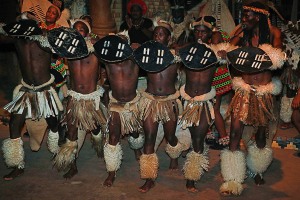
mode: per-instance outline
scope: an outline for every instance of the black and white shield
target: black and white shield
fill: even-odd
[[[88,50],[85,39],[82,36],[77,30],[69,28],[63,27],[58,27],[60,28],[53,29],[48,32],[47,37],[49,42],[56,54],[57,54],[62,57],[69,59],[76,59],[80,58],[85,57],[88,55]]]
[[[197,70],[203,70],[215,65],[217,61],[217,60],[216,56],[212,50],[205,45],[199,43],[195,43],[183,48],[179,50],[179,55],[183,63],[187,68]]]
[[[4,26],[3,25],[3,29],[8,35],[13,36],[25,36],[40,35],[42,34],[42,30],[39,27],[36,21],[32,20],[19,20],[21,21],[11,23]]]
[[[228,59],[234,68],[244,73],[256,73],[267,69],[272,66],[272,62],[269,57],[262,49],[255,47],[241,47],[227,53],[227,55]]]
[[[94,47],[97,57],[106,62],[112,63],[116,62],[120,62],[125,60],[129,58],[132,54],[133,51],[129,44],[125,40],[120,37],[116,35],[109,35],[102,38],[94,44]]]
[[[158,72],[163,70],[173,63],[174,59],[174,57],[168,47],[158,42],[154,41],[149,41],[144,43],[138,48],[134,51],[134,57],[138,65],[143,69],[148,72]]]

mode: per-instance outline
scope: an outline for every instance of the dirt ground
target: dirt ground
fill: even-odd
[[[32,152],[29,147],[29,139],[25,137],[24,144],[26,159],[26,164],[25,173],[21,176],[11,181],[5,181],[0,178],[0,200],[14,200],[18,199],[27,200],[50,200],[54,199],[65,200],[99,200],[160,200],[183,199],[187,200],[194,199],[237,199],[237,197],[221,197],[218,191],[222,181],[220,170],[219,159],[220,151],[214,150],[210,150],[210,168],[196,185],[200,191],[195,194],[187,192],[185,188],[185,181],[181,171],[170,172],[168,169],[169,161],[168,157],[164,151],[164,142],[160,147],[158,153],[160,165],[159,172],[155,187],[147,193],[141,193],[136,189],[144,183],[139,177],[139,166],[137,161],[135,161],[133,151],[129,148],[126,140],[122,140],[122,144],[124,151],[123,163],[117,174],[115,184],[110,188],[103,187],[102,183],[107,176],[104,161],[98,158],[91,147],[89,134],[80,153],[78,161],[78,167],[79,173],[70,180],[64,180],[61,173],[52,168],[51,159],[51,155],[48,151],[45,142],[39,152]],[[256,186],[252,179],[246,179],[244,183],[245,190],[238,199],[299,199],[298,195],[300,180],[300,158],[294,156],[296,150],[287,150],[274,148],[274,159],[272,164],[269,169],[265,174],[266,185],[260,186]],[[0,139],[2,144],[3,139],[8,137],[8,127],[0,124]],[[10,172],[5,165],[2,158],[0,161],[0,177]],[[290,129],[281,133],[296,134],[295,129]],[[179,162],[181,170],[184,161],[181,157]]]

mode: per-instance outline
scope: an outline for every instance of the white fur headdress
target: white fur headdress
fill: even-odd
[[[127,38],[128,44],[130,44],[130,38],[128,32],[128,30],[123,30],[123,31],[116,34],[118,36],[123,36]]]
[[[88,28],[88,33],[91,33],[91,28],[88,22],[82,19],[71,19],[70,22],[71,29],[72,27],[73,29],[76,22],[81,22],[85,24]]]

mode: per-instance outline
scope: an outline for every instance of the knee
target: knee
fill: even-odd
[[[293,112],[291,118],[291,119],[293,123],[297,123],[298,122],[299,124],[300,120],[300,111],[298,110],[293,110]]]
[[[119,141],[119,137],[115,136],[117,135],[111,134],[109,136],[109,144],[114,145],[116,145]]]

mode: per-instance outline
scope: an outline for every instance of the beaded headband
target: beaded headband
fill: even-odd
[[[267,12],[267,10],[255,7],[247,6],[243,6],[244,11],[245,10],[249,10],[254,12],[263,14],[267,16],[268,18],[270,14],[268,10]]]

